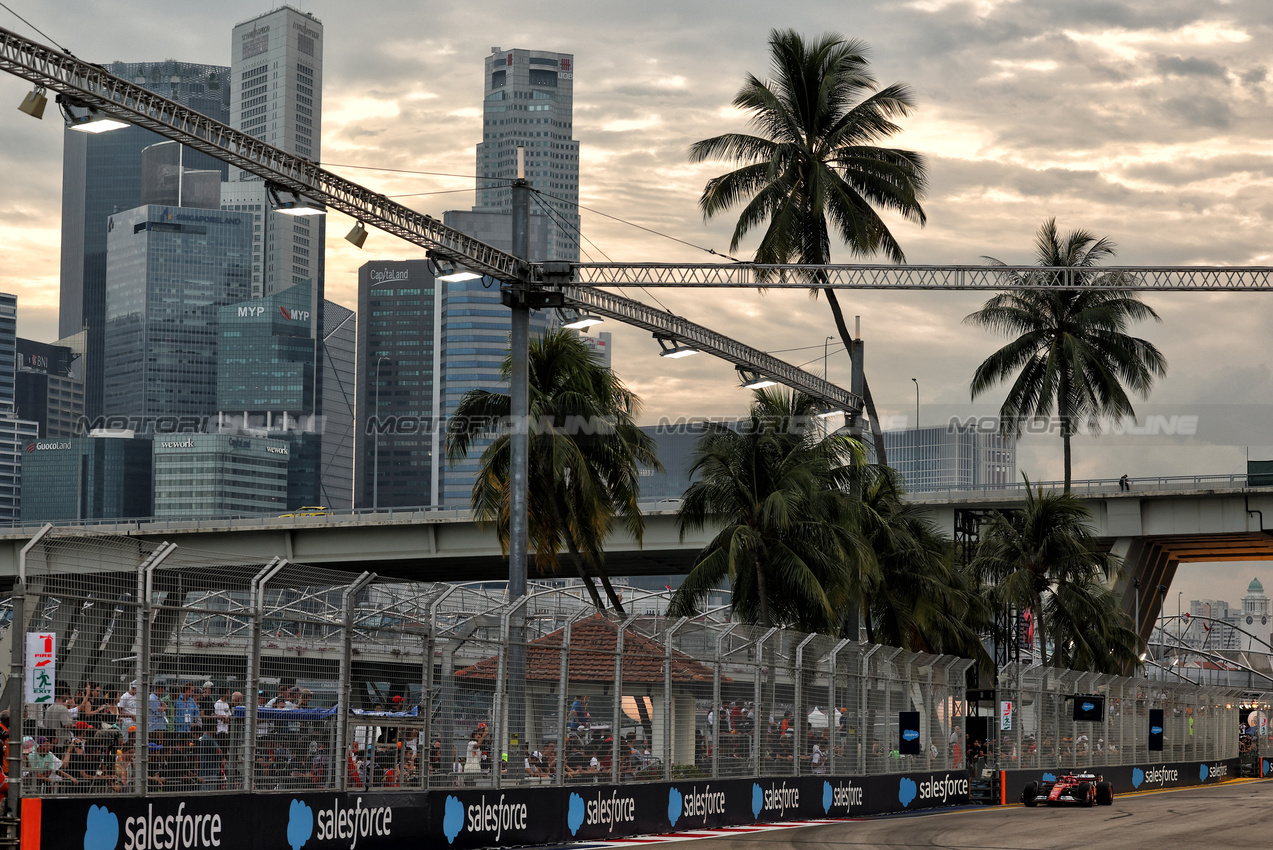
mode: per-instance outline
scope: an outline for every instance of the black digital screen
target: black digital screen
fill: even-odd
[[[898,752],[903,755],[917,755],[921,752],[920,729],[920,714],[916,711],[901,711],[899,715],[899,741]]]
[[[1148,750],[1161,752],[1164,748],[1164,711],[1161,709],[1150,709],[1148,713],[1149,725]]]
[[[1076,694],[1074,700],[1073,721],[1104,722],[1105,700],[1104,696]]]

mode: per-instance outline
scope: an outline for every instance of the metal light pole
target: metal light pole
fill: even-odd
[[[510,428],[510,509],[508,603],[514,607],[509,623],[508,699],[506,728],[509,754],[508,779],[515,785],[523,774],[524,764],[520,755],[525,719],[525,647],[524,608],[516,604],[526,594],[528,537],[528,500],[529,340],[529,283],[525,271],[529,248],[529,186],[525,178],[525,151],[520,145],[517,149],[517,177],[512,186],[512,253],[522,261],[519,280],[512,284],[511,298],[505,299],[511,310]],[[502,761],[497,754],[492,754],[497,771]]]
[[[1158,658],[1160,665],[1165,659],[1165,595],[1168,590],[1166,585],[1160,584],[1158,588],[1160,596],[1160,641]]]
[[[379,450],[379,422],[377,422],[373,458],[373,510],[378,510],[378,480]],[[373,415],[378,418],[379,414],[380,368],[382,362],[391,359],[386,356],[380,356],[377,361],[375,369],[375,398]]]
[[[823,378],[829,380],[828,373],[828,367],[827,363],[828,357],[828,343],[834,339],[832,336],[827,336],[824,341]]]
[[[916,414],[915,427],[917,431],[920,427],[920,387],[917,378],[912,377],[911,380],[915,384],[916,398]]]

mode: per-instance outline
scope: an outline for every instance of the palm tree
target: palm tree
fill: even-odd
[[[809,42],[793,30],[774,30],[768,36],[774,80],[761,80],[750,74],[732,103],[749,113],[755,135],[730,133],[699,141],[690,147],[690,162],[722,159],[739,164],[737,169],[708,181],[699,202],[705,220],[738,205],[743,205],[729,248],[733,252],[752,228],[766,227],[754,259],[759,263],[827,264],[830,260],[832,228],[855,256],[866,258],[882,252],[893,262],[904,262],[904,254],[876,207],[923,225],[926,217],[920,203],[927,181],[923,157],[912,151],[880,147],[874,143],[901,130],[891,119],[909,114],[913,104],[910,88],[898,82],[880,89],[868,66],[866,43],[829,33]],[[877,463],[886,464],[884,445],[869,385],[864,385],[864,398],[872,425]],[[852,338],[834,289],[824,289],[845,349],[852,352]],[[815,296],[826,281],[825,273],[815,272],[808,277]]]
[[[1118,558],[1100,550],[1087,507],[1073,495],[1052,490],[1032,489],[1026,477],[1026,500],[1021,510],[1008,514],[992,513],[982,531],[981,540],[972,566],[997,603],[1033,613],[1041,650],[1041,662],[1047,665],[1049,637],[1054,648],[1054,662],[1090,661],[1095,653],[1117,651],[1121,671],[1121,645],[1127,641],[1125,617],[1113,616],[1118,608],[1103,591],[1120,570]],[[1084,648],[1076,653],[1070,643],[1081,642]]]
[[[1094,268],[1115,253],[1114,243],[1082,229],[1059,235],[1054,218],[1043,223],[1036,239],[1036,258],[1040,266],[1072,268],[1071,279],[1079,288],[1064,288],[1061,273],[1034,275],[1004,272],[1011,285],[1030,285],[1043,288],[1014,289],[997,294],[963,321],[1015,338],[984,361],[975,371],[970,387],[973,399],[998,383],[1015,378],[1000,410],[1001,431],[1018,436],[1028,418],[1051,416],[1055,406],[1064,448],[1064,490],[1069,493],[1071,481],[1071,436],[1079,425],[1098,431],[1100,416],[1120,418],[1135,415],[1124,384],[1145,399],[1156,378],[1165,376],[1167,364],[1161,352],[1149,341],[1126,335],[1129,324],[1146,319],[1161,321],[1157,313],[1134,295],[1114,287],[1129,283],[1125,273],[1100,272]],[[1006,265],[1000,261],[986,257],[992,265]]]
[[[866,595],[868,641],[931,653],[943,653],[978,659],[984,666],[992,663],[979,636],[992,623],[991,609],[973,573],[956,563],[952,544],[935,527],[918,506],[903,500],[903,489],[894,470],[884,467],[873,467],[865,474],[855,515],[858,530],[874,562],[874,569],[865,572],[877,579]]]
[[[624,610],[604,568],[604,540],[617,521],[640,543],[645,525],[637,506],[640,465],[660,469],[652,438],[637,428],[635,421],[641,402],[612,371],[601,366],[573,332],[557,329],[532,340],[529,350],[529,364],[528,527],[538,570],[552,574],[559,568],[558,553],[564,545],[597,610],[605,609],[592,581],[593,574],[600,580],[612,606],[621,614]],[[510,416],[510,398],[505,394],[475,388],[462,397],[447,435],[447,454],[452,461],[464,457],[477,439],[494,438],[481,455],[481,466],[472,490],[472,506],[480,520],[498,520],[499,539],[506,552],[508,543],[510,437],[500,425]],[[511,358],[502,364],[505,381],[511,372]]]
[[[765,626],[790,625],[809,631],[833,630],[852,582],[850,573],[864,561],[860,549],[845,531],[850,503],[846,496],[850,462],[861,462],[861,446],[856,440],[839,434],[821,440],[815,432],[812,401],[806,396],[758,389],[749,416],[736,430],[719,425],[708,430],[696,444],[690,475],[697,479],[684,494],[678,520],[682,536],[716,519],[724,526],[696,558],[693,568],[673,597],[670,614],[693,615],[708,592],[727,580],[732,584],[732,611],[737,620]]]

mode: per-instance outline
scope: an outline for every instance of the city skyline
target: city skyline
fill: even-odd
[[[665,3],[631,14],[567,3],[551,20],[520,20],[510,31],[502,3],[475,10],[438,9],[428,28],[407,4],[389,3],[365,18],[330,2],[303,5],[326,25],[323,150],[330,168],[389,195],[448,192],[403,199],[429,214],[470,206],[474,155],[482,130],[475,67],[493,46],[571,51],[582,75],[575,99],[574,137],[580,141],[580,201],[584,205],[721,252],[727,247],[731,219],[702,223],[695,202],[704,182],[725,165],[689,166],[684,151],[694,140],[747,125],[729,103],[748,72],[768,75],[765,36],[770,26],[791,26],[810,35],[832,30],[867,40],[880,82],[907,81],[916,91],[917,108],[893,142],[927,154],[932,178],[926,228],[894,225],[912,263],[977,262],[982,254],[1026,262],[1038,223],[1055,214],[1064,228],[1087,227],[1118,242],[1125,263],[1267,264],[1267,217],[1259,190],[1269,182],[1262,145],[1271,127],[1260,107],[1273,89],[1257,44],[1268,39],[1271,11],[1253,3],[1167,5],[1124,1],[1080,12],[1063,3],[955,3],[927,0],[908,4],[819,4],[777,10],[758,5],[703,15]],[[1241,471],[1247,444],[1261,457],[1273,441],[1256,423],[1273,391],[1269,339],[1261,331],[1261,295],[1150,294],[1165,324],[1136,328],[1166,351],[1172,369],[1149,401],[1156,414],[1193,405],[1242,422],[1210,446],[1203,428],[1194,440],[1080,440],[1075,447],[1075,477]],[[983,300],[977,294],[849,293],[852,313],[862,313],[868,372],[881,413],[896,418],[914,410],[913,375],[919,378],[924,423],[933,404],[966,411],[970,372],[1000,341],[958,323]],[[0,126],[0,157],[11,216],[0,228],[0,285],[23,300],[22,336],[53,340],[57,245],[57,130],[13,112]],[[261,4],[236,2],[191,11],[181,27],[161,9],[141,20],[120,3],[82,3],[83,14],[49,22],[34,12],[25,16],[80,55],[99,60],[228,63],[231,26],[269,11]],[[646,417],[742,414],[747,402],[727,364],[703,358],[660,362],[646,333],[614,326],[618,372],[646,399]],[[825,305],[797,294],[712,293],[662,290],[652,294],[676,312],[769,351],[805,346],[833,329]],[[584,211],[583,226],[592,246],[615,260],[712,260],[702,252]],[[328,245],[328,298],[351,305],[358,265],[373,259],[408,259],[420,253],[374,230],[363,253],[338,239],[352,222],[334,215]],[[1019,466],[1035,479],[1059,477],[1060,445],[1055,438],[1027,437],[1019,447]],[[345,164],[460,174],[449,179],[350,169]],[[830,378],[847,386],[847,357],[831,351]],[[5,77],[0,94],[16,103],[27,87]],[[818,351],[780,353],[794,363],[822,359]],[[1244,358],[1227,358],[1230,337],[1244,339]],[[4,26],[31,34],[20,22],[5,17]],[[833,260],[853,259],[837,245]]]

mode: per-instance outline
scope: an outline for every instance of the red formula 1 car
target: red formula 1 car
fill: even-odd
[[[1028,782],[1023,790],[1021,799],[1025,806],[1034,807],[1041,803],[1052,806],[1059,805],[1078,805],[1088,807],[1095,805],[1109,806],[1113,803],[1113,792],[1112,785],[1100,776],[1089,772],[1073,772],[1053,778],[1046,774],[1041,782]]]

